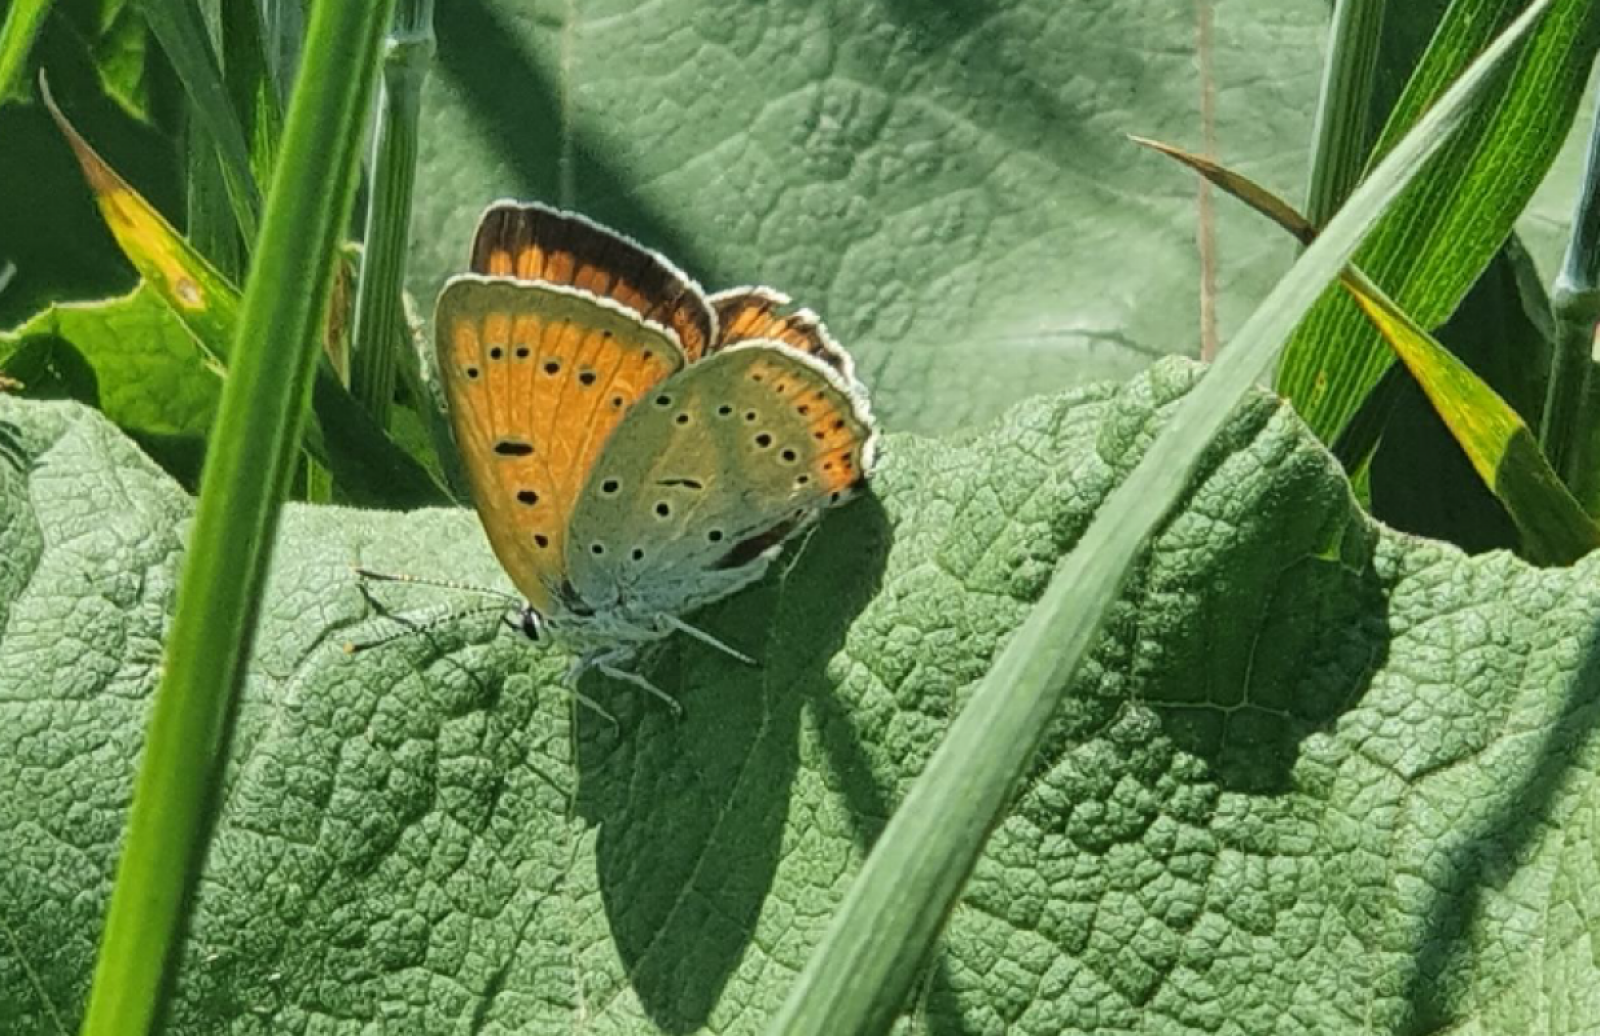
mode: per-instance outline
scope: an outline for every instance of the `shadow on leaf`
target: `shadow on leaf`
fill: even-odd
[[[669,1033],[703,1028],[744,954],[774,879],[789,813],[803,706],[828,700],[834,681],[829,662],[841,653],[851,623],[878,591],[891,534],[879,501],[869,495],[830,517],[811,538],[788,551],[756,587],[698,613],[692,620],[759,661],[753,669],[678,637],[647,670],[654,682],[680,698],[686,714],[679,720],[643,696],[604,696],[609,708],[615,702],[626,734],[619,740],[602,717],[579,716],[577,812],[599,827],[597,870],[610,929],[634,990],[653,1022]]]

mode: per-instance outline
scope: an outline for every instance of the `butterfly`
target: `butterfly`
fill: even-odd
[[[850,357],[809,309],[790,310],[787,296],[759,286],[708,295],[665,257],[583,217],[536,203],[492,204],[476,227],[469,272],[450,279],[439,297],[434,320],[439,375],[476,511],[501,566],[524,599],[515,624],[533,640],[547,634],[579,654],[573,676],[590,668],[661,692],[622,666],[643,645],[682,631],[741,659],[742,655],[681,618],[758,580],[787,542],[864,487],[874,464],[877,431]]]

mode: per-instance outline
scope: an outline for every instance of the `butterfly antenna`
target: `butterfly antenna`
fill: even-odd
[[[410,617],[383,611],[384,616],[393,620],[400,628],[371,640],[346,642],[343,647],[347,654],[354,654],[388,644],[414,635],[426,633],[449,622],[491,612],[503,611],[503,606],[496,605],[476,605],[470,608],[451,608],[437,609],[432,614]]]
[[[425,578],[403,573],[385,573],[358,566],[352,566],[352,570],[359,580],[374,582],[393,582],[491,596],[507,601],[520,606],[522,602],[516,595],[494,588],[441,579]]]
[[[757,666],[755,660],[721,641],[712,635],[671,615],[664,615],[663,619],[665,624],[698,640],[748,665]]]

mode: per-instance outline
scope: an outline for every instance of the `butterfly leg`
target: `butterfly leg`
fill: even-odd
[[[688,635],[748,665],[756,666],[757,664],[753,659],[721,641],[705,631],[691,625],[669,614],[662,614],[658,620],[660,624]]]
[[[569,672],[569,682],[575,685],[582,673],[591,669],[618,681],[630,684],[663,701],[680,717],[684,714],[681,704],[641,674],[622,668],[617,664],[630,659],[634,650],[630,647],[601,650],[587,653],[576,661]]]

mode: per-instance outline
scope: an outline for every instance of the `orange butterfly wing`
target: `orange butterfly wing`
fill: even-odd
[[[491,544],[503,567],[532,606],[547,616],[560,608],[566,575],[563,548],[571,510],[597,455],[628,409],[650,389],[685,365],[684,353],[671,331],[641,319],[632,309],[570,286],[468,275],[452,279],[441,294],[435,318],[438,359],[458,447],[467,471],[474,501]]]
[[[689,362],[699,359],[716,338],[715,321],[700,287],[666,258],[625,237],[579,216],[532,203],[498,202],[488,209],[480,221],[473,244],[471,268],[474,273],[571,286],[614,300],[642,317],[674,331]]]
[[[713,351],[742,342],[756,340],[774,340],[812,356],[836,370],[848,382],[856,381],[850,356],[830,335],[818,316],[807,308],[785,313],[790,300],[786,295],[766,287],[743,287],[718,293],[709,298],[717,319],[718,332]]]

